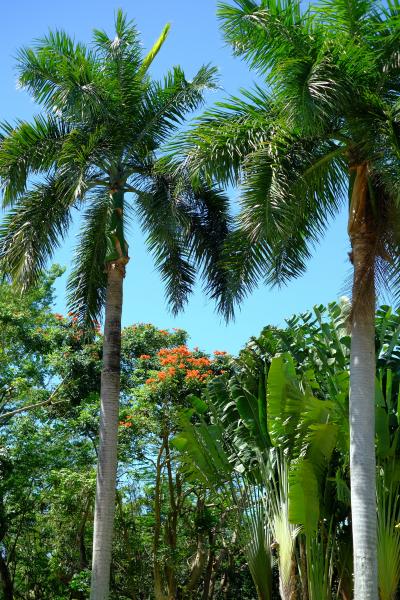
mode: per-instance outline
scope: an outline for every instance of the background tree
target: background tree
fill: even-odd
[[[149,248],[166,283],[167,295],[175,312],[183,307],[194,281],[195,263],[203,268],[210,294],[218,293],[225,283],[215,267],[227,228],[226,200],[217,190],[198,181],[194,188],[185,176],[175,178],[156,162],[160,146],[182,122],[186,114],[201,105],[204,90],[215,86],[215,69],[205,65],[189,82],[177,66],[160,82],[151,80],[148,70],[166,38],[170,26],[165,28],[151,51],[144,57],[136,27],[118,10],[115,21],[115,37],[109,38],[106,32],[95,30],[91,48],[75,42],[63,31],[51,32],[30,48],[21,49],[18,56],[19,83],[44,110],[30,123],[4,124],[0,153],[0,175],[2,179],[4,204],[8,210],[1,229],[0,266],[24,290],[34,283],[54,250],[66,237],[74,208],[83,209],[83,222],[72,273],[69,280],[70,305],[80,322],[88,324],[98,317],[105,306],[100,436],[94,536],[92,598],[99,600],[107,598],[114,512],[117,457],[118,403],[120,384],[120,342],[123,280],[129,256],[125,234],[129,210],[132,206],[147,236]],[[133,193],[133,203],[127,200],[126,193]]]
[[[64,316],[52,313],[51,298],[55,272],[20,299],[8,284],[0,285],[0,329],[2,337],[2,359],[0,363],[0,379],[4,388],[14,391],[4,401],[0,414],[1,526],[0,556],[6,597],[80,600],[88,597],[90,586],[90,565],[96,465],[98,446],[98,404],[100,385],[102,335],[100,331],[90,340],[75,315]],[[117,481],[116,523],[113,545],[110,594],[113,600],[153,595],[154,579],[148,565],[152,563],[156,521],[154,514],[156,498],[160,508],[159,562],[163,584],[174,583],[177,594],[223,598],[223,589],[241,592],[245,598],[251,598],[251,581],[245,563],[236,546],[229,548],[232,522],[224,502],[204,506],[197,500],[204,498],[204,488],[184,479],[178,467],[176,450],[170,448],[170,462],[174,486],[169,485],[165,449],[163,453],[160,490],[156,497],[157,470],[154,459],[167,433],[170,438],[179,426],[179,415],[190,393],[201,391],[210,377],[208,371],[219,373],[226,361],[223,351],[211,359],[197,350],[189,351],[186,346],[187,335],[183,330],[169,331],[145,323],[124,328],[122,335],[122,370],[119,418],[119,465]],[[170,359],[178,362],[176,376],[172,377]],[[172,505],[178,518],[172,518]]]
[[[244,93],[242,98],[232,98],[206,113],[185,139],[181,151],[193,172],[219,182],[241,184],[241,212],[238,231],[233,235],[227,261],[229,273],[238,275],[231,283],[231,298],[238,301],[263,278],[268,284],[281,284],[304,272],[313,245],[319,242],[330,220],[344,204],[348,192],[349,234],[353,268],[352,346],[350,410],[352,517],[354,540],[355,598],[377,598],[376,515],[374,432],[375,355],[374,348],[374,316],[377,287],[382,283],[398,294],[399,228],[398,76],[396,45],[399,34],[397,2],[379,3],[366,0],[328,0],[303,10],[300,2],[237,0],[232,4],[222,3],[219,12],[225,37],[237,54],[244,57],[270,87]]]

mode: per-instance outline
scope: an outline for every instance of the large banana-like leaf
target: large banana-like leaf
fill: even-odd
[[[264,386],[260,382],[258,398],[255,396],[236,381],[234,380],[230,386],[230,392],[240,416],[245,426],[248,430],[253,442],[261,451],[269,448],[271,444],[268,434],[266,420],[266,399]]]
[[[306,534],[314,531],[317,529],[320,512],[319,507],[319,492],[318,483],[314,468],[309,460],[300,458],[292,462],[289,477],[289,518],[292,523],[302,525]]]
[[[377,485],[378,507],[378,527],[377,531],[378,539],[378,576],[380,596],[381,600],[394,600],[397,596],[397,592],[400,580],[400,531],[398,522],[400,518],[399,501],[399,488],[395,485],[386,486],[382,477],[378,477]]]
[[[293,359],[290,355],[286,354],[274,358],[271,363],[268,376],[267,389],[267,414],[268,430],[272,443],[276,446],[287,445],[290,438],[295,434],[298,424],[302,408],[303,395],[298,386]]]
[[[181,416],[181,432],[175,436],[171,444],[180,451],[182,462],[186,464],[187,470],[192,478],[199,480],[208,487],[223,485],[230,477],[233,468],[230,462],[222,444],[223,429],[220,424],[206,424],[204,420],[200,417],[200,422],[194,425],[190,422],[194,411],[190,410],[184,412]]]

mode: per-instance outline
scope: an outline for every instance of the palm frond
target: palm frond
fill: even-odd
[[[71,208],[76,198],[65,195],[65,191],[58,180],[50,177],[44,182],[36,185],[20,199],[17,205],[8,211],[0,229],[0,270],[10,276],[19,288],[24,290],[37,282],[51,257],[66,235],[71,219]]]
[[[103,126],[86,128],[85,126],[73,128],[66,137],[58,152],[57,161],[57,172],[65,187],[77,197],[83,197],[88,188],[92,186],[92,181],[97,179],[108,180],[107,168],[112,162],[119,147],[118,136],[110,137],[107,127]]]
[[[253,244],[261,243],[262,248],[267,248],[266,257],[269,263],[266,267],[268,271],[267,283],[281,284],[303,272],[310,254],[310,246],[319,242],[330,218],[336,214],[343,202],[346,177],[345,164],[341,158],[342,147],[316,139],[299,142],[295,138],[289,139],[279,138],[268,148],[263,148],[249,157],[245,167],[243,191],[240,199],[241,205],[240,224]]]
[[[268,142],[271,132],[271,125],[274,121],[274,107],[269,95],[258,87],[252,92],[242,90],[242,97],[230,97],[226,101],[216,103],[215,107],[204,112],[202,116],[197,119],[193,127],[168,145],[168,151],[179,156],[192,176],[216,181],[222,185],[229,184],[236,185],[240,178],[243,161],[248,154],[253,152],[261,145]]]
[[[25,193],[28,175],[35,174],[51,169],[55,162],[61,147],[70,131],[69,124],[53,116],[39,116],[34,117],[31,123],[21,121],[14,126],[7,123],[2,123],[2,138],[0,150],[0,175],[2,180],[3,194],[3,205],[8,206],[13,204],[21,193]]]
[[[163,29],[159,37],[151,49],[145,57],[139,70],[139,75],[142,76],[146,73],[155,59],[157,55],[161,49],[167,38],[170,30],[170,25],[168,22]]]
[[[174,182],[160,175],[152,177],[142,192],[138,194],[136,203],[137,211],[142,227],[147,235],[147,245],[154,257],[156,266],[160,273],[166,287],[166,296],[174,314],[180,311],[186,303],[195,281],[195,269],[189,257],[189,251],[185,243],[185,230],[188,226],[186,216],[179,206],[179,198],[176,194]]]
[[[107,91],[107,100],[109,104],[109,120],[113,122],[115,131],[123,130],[130,119],[134,118],[135,109],[147,84],[147,80],[143,82],[144,74],[141,70],[143,65],[143,53],[138,30],[133,21],[128,20],[127,15],[118,9],[115,19],[115,36],[110,38],[106,32],[98,30],[93,32],[94,45],[96,56],[101,66],[102,81]]]
[[[364,33],[370,26],[370,17],[375,14],[376,4],[375,0],[322,0],[313,6],[318,19],[328,24],[337,33],[344,33],[350,35],[355,38],[362,37]]]
[[[225,253],[227,240],[231,230],[231,220],[229,212],[229,204],[227,196],[219,189],[208,185],[204,183],[193,187],[189,179],[186,185],[186,193],[180,193],[180,203],[187,216],[189,225],[184,234],[185,238],[185,243],[196,266],[200,270],[204,285],[205,293],[212,299],[216,301],[217,309],[228,319],[233,316],[233,302],[231,274],[226,265]]]
[[[142,147],[144,153],[151,151],[166,140],[166,137],[179,127],[188,113],[197,109],[204,103],[204,91],[216,88],[216,69],[207,64],[201,68],[192,80],[188,81],[180,68],[176,67],[166,75],[163,82],[155,82],[149,85],[138,106],[131,132],[132,147],[138,148]]]
[[[226,41],[232,45],[235,53],[244,57],[251,67],[265,74],[269,72],[273,75],[275,69],[283,62],[309,60],[310,56],[315,56],[314,46],[318,31],[314,28],[312,19],[308,10],[302,12],[300,1],[280,0],[261,0],[257,2],[253,0],[234,0],[234,4],[219,3],[218,15],[222,22],[222,28]]]
[[[136,26],[133,21],[128,19],[126,14],[119,8],[115,15],[114,28],[115,26],[115,36],[111,39],[105,31],[96,29],[93,32],[94,47],[97,52],[101,56],[104,63],[128,62],[133,66],[139,67],[142,59],[142,51],[139,37],[139,33]]]
[[[93,322],[100,319],[101,312],[104,305],[107,280],[107,276],[105,272],[105,261],[107,249],[107,231],[111,217],[112,209],[110,196],[107,190],[101,189],[92,192],[88,197],[89,206],[83,216],[83,221],[75,253],[72,271],[69,277],[67,288],[68,294],[68,303],[71,309],[76,315],[81,323],[87,326],[92,326]]]
[[[75,43],[64,31],[54,31],[37,41],[34,48],[22,48],[17,55],[17,65],[19,76],[19,84],[31,94],[33,98],[47,110],[66,117],[74,119],[103,110],[105,98],[101,85],[101,74],[94,56],[83,44]]]

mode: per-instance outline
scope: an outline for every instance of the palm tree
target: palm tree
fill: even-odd
[[[241,184],[239,227],[232,237],[227,262],[231,280],[229,306],[243,298],[262,278],[269,284],[282,284],[304,272],[312,247],[319,242],[330,220],[342,207],[348,194],[348,231],[351,244],[350,260],[353,266],[353,299],[351,320],[350,417],[351,426],[350,455],[355,594],[357,600],[377,600],[377,590],[374,392],[375,364],[374,315],[377,284],[386,284],[397,296],[399,291],[400,225],[399,211],[400,137],[400,56],[398,51],[400,4],[397,0],[388,0],[386,5],[370,0],[325,0],[303,11],[300,1],[280,0],[234,0],[233,4],[221,4],[219,12],[225,37],[237,54],[245,58],[267,85],[220,103],[201,117],[195,127],[173,147],[181,153],[186,168],[212,182]]]
[[[149,53],[144,57],[136,27],[118,10],[115,22],[115,36],[112,40],[105,32],[94,30],[92,47],[76,43],[63,31],[51,32],[30,48],[22,49],[18,56],[19,83],[44,110],[29,123],[4,124],[0,152],[0,171],[6,215],[0,231],[0,267],[23,290],[36,282],[46,264],[66,236],[75,209],[82,209],[82,226],[68,287],[70,308],[83,324],[91,326],[105,308],[103,367],[101,380],[100,436],[95,510],[91,599],[102,600],[108,597],[117,461],[118,406],[120,377],[120,344],[123,279],[129,258],[126,233],[129,211],[138,218],[147,236],[147,242],[166,286],[167,296],[175,312],[183,307],[194,282],[196,266],[201,268],[210,296],[217,294],[224,286],[224,277],[217,268],[220,249],[228,229],[227,201],[219,190],[198,180],[192,185],[186,174],[174,175],[159,155],[160,148],[169,135],[181,125],[186,114],[202,105],[204,90],[215,87],[215,69],[204,65],[190,82],[179,67],[174,67],[160,83],[149,77],[149,68],[168,34],[168,25]]]

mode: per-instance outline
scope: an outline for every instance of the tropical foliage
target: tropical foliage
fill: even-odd
[[[350,338],[346,324],[351,305],[345,300],[290,318],[284,330],[268,326],[234,358],[217,349],[212,357],[188,346],[185,331],[159,329],[147,323],[124,328],[122,339],[122,389],[119,416],[119,462],[115,535],[113,546],[111,598],[154,597],[221,599],[240,595],[246,599],[300,598],[312,599],[352,598],[348,414]],[[21,304],[5,283],[0,288],[0,315],[3,346],[1,367],[2,403],[0,418],[1,464],[1,581],[4,598],[84,599],[88,594],[98,428],[97,408],[100,380],[102,332],[88,342],[75,315],[65,316],[52,313],[52,283],[59,272],[56,268]],[[379,584],[381,598],[396,598],[400,574],[398,485],[400,424],[398,419],[400,315],[384,305],[376,314],[376,424]]]
[[[400,298],[399,0],[320,0],[309,6],[299,0],[234,0],[219,2],[218,15],[226,42],[257,76],[259,84],[204,111],[190,127],[182,128],[188,115],[203,105],[205,91],[217,89],[216,68],[206,64],[189,80],[177,65],[159,82],[149,72],[169,33],[168,24],[149,52],[144,53],[137,28],[121,10],[116,11],[113,36],[95,29],[90,46],[78,43],[63,31],[52,31],[17,54],[18,81],[42,111],[29,122],[2,123],[0,135],[0,177],[5,215],[0,230],[0,594],[4,600],[146,600],[227,600],[234,598],[269,600],[394,600],[400,593],[400,313],[387,305],[375,309],[381,289],[389,290],[395,303]],[[160,329],[147,322],[122,328],[123,282],[129,260],[128,230],[132,218],[142,227],[174,315],[185,306],[199,272],[204,290],[227,319],[259,282],[279,286],[304,273],[309,258],[332,220],[343,208],[347,211],[353,296],[288,319],[284,328],[268,326],[235,357],[219,349],[211,355],[189,346],[186,331]],[[83,216],[68,286],[69,314],[53,313],[54,283],[63,269],[45,267],[69,232],[76,208]],[[233,218],[224,188],[238,187],[240,205]]]
[[[171,148],[181,154],[182,164],[197,177],[240,186],[240,212],[237,231],[231,236],[226,255],[226,268],[230,275],[229,300],[239,302],[261,280],[271,285],[280,285],[304,272],[313,247],[319,242],[332,218],[346,205],[348,213],[348,231],[351,247],[350,260],[353,266],[350,419],[350,447],[355,586],[356,600],[375,600],[377,593],[377,573],[374,470],[374,377],[375,369],[373,339],[376,290],[384,285],[398,298],[399,291],[398,269],[400,253],[399,237],[398,184],[399,158],[397,132],[399,87],[397,49],[399,4],[390,2],[326,0],[307,6],[299,1],[263,0],[235,0],[229,3],[219,3],[219,15],[226,40],[260,77],[259,87],[221,103],[201,116],[194,128]]]
[[[315,599],[320,598],[352,597],[350,484],[349,477],[349,430],[348,413],[350,340],[346,326],[349,310],[348,302],[315,308],[314,312],[291,318],[285,331],[267,327],[259,338],[251,340],[235,362],[232,376],[214,379],[209,385],[206,395],[193,401],[194,408],[182,416],[182,430],[173,443],[181,450],[183,463],[193,478],[202,482],[217,495],[223,494],[236,509],[243,549],[260,599],[273,598],[274,574],[279,577],[280,596],[285,599],[296,597]],[[379,583],[381,598],[395,598],[399,584],[398,535],[398,445],[399,427],[397,402],[399,394],[398,349],[400,316],[386,306],[378,311],[376,325],[377,374],[376,379],[376,434],[379,523],[378,529]]]
[[[209,295],[220,297],[225,287],[223,272],[218,268],[219,255],[229,227],[226,198],[219,189],[200,180],[192,183],[184,172],[176,177],[160,158],[161,146],[182,123],[186,115],[202,104],[204,91],[216,87],[215,67],[203,66],[189,82],[180,67],[175,67],[160,81],[151,80],[149,69],[166,39],[169,29],[167,24],[151,51],[144,55],[137,27],[118,9],[115,20],[115,37],[110,38],[105,31],[94,30],[91,47],[78,43],[63,31],[54,31],[37,41],[33,48],[22,48],[18,55],[19,84],[43,110],[32,122],[3,123],[0,152],[0,171],[6,215],[0,229],[0,268],[20,289],[25,290],[36,282],[54,251],[64,240],[70,227],[74,209],[82,209],[83,221],[68,286],[70,307],[81,323],[90,326],[105,311],[105,329],[101,383],[100,435],[94,525],[91,597],[95,600],[107,600],[113,528],[117,463],[117,427],[120,386],[121,325],[123,281],[130,255],[126,235],[130,215],[136,217],[147,236],[147,245],[165,282],[167,297],[175,313],[183,307],[194,284],[196,268],[201,269]]]

